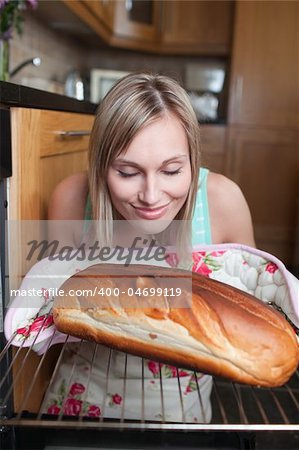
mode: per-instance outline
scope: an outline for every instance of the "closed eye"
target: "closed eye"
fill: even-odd
[[[138,175],[139,172],[130,173],[124,172],[118,169],[117,171],[119,175],[125,178],[133,177],[137,175]],[[167,170],[162,171],[162,173],[168,176],[176,175],[177,174],[181,173],[181,169],[178,169],[174,171],[165,171]]]
[[[170,175],[175,175],[181,173],[181,169],[178,169],[174,171],[164,171],[162,172],[166,175],[172,176]]]
[[[137,175],[138,173],[139,172],[131,173],[124,172],[118,169],[117,171],[119,174],[121,176],[125,178],[126,177],[132,177]]]

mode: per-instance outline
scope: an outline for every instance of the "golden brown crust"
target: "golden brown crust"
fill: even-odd
[[[107,286],[132,287],[183,286],[179,307],[172,307],[171,298],[165,297],[150,299],[146,297],[122,295],[118,297],[97,296],[91,299],[66,296],[55,300],[54,309],[54,321],[59,331],[107,345],[120,350],[175,365],[226,377],[239,382],[263,386],[278,386],[284,384],[296,369],[299,357],[298,346],[293,330],[281,315],[255,298],[235,288],[196,274],[192,274],[192,292],[185,283],[181,284],[178,280],[191,280],[189,273],[180,270],[140,265],[122,266],[115,276],[115,264],[98,264],[78,273],[65,282],[61,288],[66,292],[70,289],[84,289]],[[132,324],[132,334],[120,329],[123,323],[127,325]],[[182,338],[177,327],[185,330],[188,339]],[[145,333],[145,327],[154,324],[154,328]],[[120,327],[112,328],[116,321],[120,323]],[[193,345],[198,342],[198,348]]]

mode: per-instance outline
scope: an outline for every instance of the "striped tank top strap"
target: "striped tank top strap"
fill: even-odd
[[[90,196],[88,193],[86,203],[84,217],[83,230],[84,234],[86,231],[87,233],[89,221],[92,220],[92,207],[90,197]]]
[[[208,201],[207,188],[207,179],[209,170],[205,168],[200,168],[199,184],[193,218],[192,221],[192,242],[193,246],[203,244],[211,244],[212,242],[210,220]]]

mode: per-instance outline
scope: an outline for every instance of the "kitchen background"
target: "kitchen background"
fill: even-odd
[[[248,201],[253,217],[257,246],[279,257],[294,274],[299,275],[299,212],[298,173],[299,163],[299,1],[182,1],[162,1],[62,0],[58,1],[39,1],[37,9],[25,11],[22,37],[14,36],[10,43],[10,70],[36,56],[42,58],[39,67],[29,64],[9,79],[11,83],[21,84],[61,94],[65,92],[66,81],[74,80],[74,70],[84,83],[86,100],[90,99],[90,74],[93,69],[108,69],[114,71],[151,70],[165,73],[179,79],[191,91],[196,91],[200,80],[209,78],[205,69],[213,68],[211,78],[221,66],[225,74],[222,92],[208,92],[216,97],[220,105],[216,118],[201,125],[204,164],[236,181],[241,187]],[[18,96],[19,104],[4,101],[0,84],[0,107],[11,112],[13,175],[9,181],[9,218],[13,220],[38,220],[46,218],[47,202],[54,187],[65,176],[82,168],[87,149],[88,136],[68,140],[54,134],[60,129],[73,130],[89,129],[94,117],[76,106],[63,108],[57,98],[40,97],[47,99],[47,104],[34,109],[23,104]],[[34,379],[39,359],[31,354],[26,369],[14,387],[14,411],[22,410],[21,402],[29,381],[34,380],[35,393],[29,399],[28,411],[36,412],[45,389],[46,381],[51,377],[53,353],[46,361],[46,369]],[[258,448],[271,449],[298,448],[298,433],[286,432],[261,432],[258,437]],[[26,102],[36,92],[12,89],[13,94],[25,92]]]
[[[84,100],[90,100],[90,75],[92,68],[128,71],[148,69],[177,77],[203,107],[209,110],[218,102],[217,113],[198,118],[202,123],[203,162],[213,170],[226,174],[240,185],[248,201],[253,217],[257,246],[281,258],[295,274],[299,273],[298,135],[299,125],[299,1],[128,1],[90,0],[74,1],[63,0],[59,1],[39,1],[36,10],[26,10],[22,37],[15,36],[11,42],[10,65],[11,70],[27,59],[39,56],[43,62],[37,67],[29,64],[12,77],[9,81],[64,94],[66,82],[81,76],[85,89]],[[219,66],[225,76],[221,92],[213,92],[210,82]],[[202,79],[206,85],[201,88]]]
[[[197,71],[209,70],[209,76],[214,77],[208,84],[202,80],[201,93],[205,93],[210,90],[212,81],[215,85],[215,71],[221,69],[219,89],[221,102],[214,113],[201,118],[206,121],[215,121],[219,122],[225,120],[225,99],[227,88],[228,72],[229,49],[231,41],[234,6],[233,2],[225,2],[228,6],[221,8],[213,6],[208,11],[204,11],[213,27],[211,35],[213,48],[202,49],[199,55],[197,49],[192,51],[195,55],[189,54],[190,42],[186,41],[184,49],[177,54],[177,45],[170,49],[165,46],[160,56],[161,48],[157,42],[152,48],[152,52],[143,52],[139,50],[148,47],[148,43],[139,42],[133,43],[134,50],[127,50],[133,45],[125,38],[113,47],[109,45],[77,17],[63,2],[55,1],[43,1],[38,4],[36,11],[27,11],[22,38],[18,37],[12,41],[10,66],[12,70],[24,61],[30,60],[35,56],[41,57],[42,64],[36,68],[32,63],[26,66],[11,77],[11,81],[24,85],[47,90],[58,93],[70,93],[70,83],[80,76],[84,83],[84,100],[93,100],[90,90],[90,71],[94,68],[128,71],[145,70],[165,73],[178,79],[188,88],[197,89],[193,73]],[[211,23],[225,11],[224,23],[218,36],[213,36],[218,23]],[[217,105],[219,95],[215,91],[214,95],[201,97],[200,102],[215,101],[215,93]],[[89,4],[100,4],[96,0],[92,0]],[[203,104],[203,108],[210,106]]]

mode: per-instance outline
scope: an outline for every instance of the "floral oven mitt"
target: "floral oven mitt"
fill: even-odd
[[[247,292],[278,309],[283,313],[297,331],[299,327],[299,282],[285,267],[281,261],[269,254],[247,246],[236,244],[224,244],[220,245],[199,246],[194,248],[192,254],[193,263],[192,271],[199,273]],[[72,260],[64,263],[63,267],[58,266],[63,263],[56,260],[51,262],[46,258],[33,266],[24,278],[19,290],[19,295],[13,299],[7,312],[5,320],[5,333],[7,340],[12,339],[12,344],[18,346],[31,346],[39,354],[44,353],[49,345],[65,341],[65,336],[56,330],[51,312],[54,299],[53,293],[71,276],[91,265],[91,262]],[[170,253],[162,265],[167,266],[177,266],[176,256]],[[70,336],[68,342],[74,342],[79,340]],[[29,295],[35,288],[34,295]],[[58,272],[64,276],[57,276]]]

